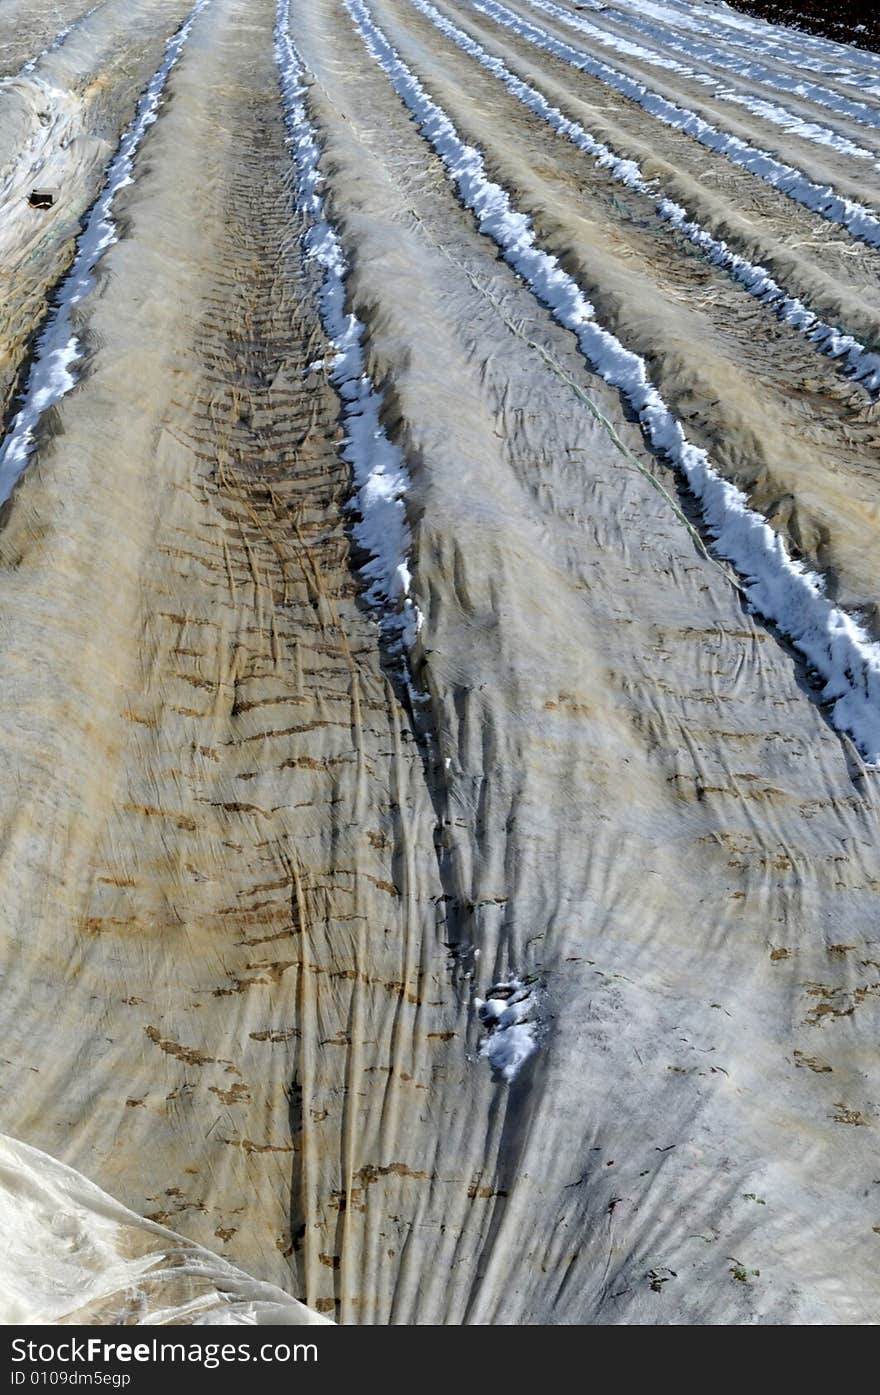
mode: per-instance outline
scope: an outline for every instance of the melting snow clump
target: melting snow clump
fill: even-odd
[[[475,1006],[486,1033],[479,1049],[480,1053],[507,1082],[513,1081],[522,1065],[534,1052],[538,1045],[538,1023],[535,995],[530,987],[516,976],[492,986],[486,999],[474,999]]]

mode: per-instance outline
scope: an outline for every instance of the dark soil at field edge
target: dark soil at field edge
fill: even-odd
[[[787,25],[821,35],[839,42],[851,44],[880,52],[880,7],[866,5],[863,0],[738,0],[732,7],[775,23]]]

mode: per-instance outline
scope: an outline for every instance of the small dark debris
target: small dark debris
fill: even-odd
[[[55,190],[43,188],[34,188],[29,195],[28,202],[31,207],[38,209],[46,209],[54,207],[57,197],[57,193]]]

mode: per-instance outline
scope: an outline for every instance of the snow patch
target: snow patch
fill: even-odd
[[[367,48],[415,120],[418,130],[438,155],[464,204],[472,210],[481,231],[495,241],[505,259],[563,326],[574,333],[586,362],[631,404],[653,449],[679,470],[701,506],[704,522],[714,541],[715,552],[735,566],[752,609],[779,627],[824,682],[821,696],[837,729],[851,735],[869,763],[880,764],[880,648],[867,631],[826,596],[823,579],[790,555],[784,541],[749,504],[744,493],[717,473],[705,452],[688,441],[681,426],[649,379],[645,362],[594,320],[593,307],[555,258],[537,247],[529,219],[513,207],[506,191],[488,179],[480,152],[462,141],[448,116],[431,98],[394,49],[361,0],[343,0]]]
[[[118,191],[133,182],[132,170],[135,154],[149,126],[155,122],[168,75],[179,58],[195,18],[212,0],[197,0],[186,19],[166,43],[163,60],[140,99],[135,112],[108,167],[103,190],[87,216],[85,226],[78,239],[74,262],[58,288],[56,303],[38,337],[36,351],[26,381],[22,403],[0,447],[0,504],[7,499],[34,449],[36,430],[44,414],[70,392],[77,380],[76,367],[81,358],[81,346],[73,327],[73,309],[94,286],[94,271],[109,246],[119,239],[111,209]]]
[[[422,616],[411,596],[410,535],[404,502],[410,481],[402,453],[389,440],[380,421],[383,398],[366,373],[363,346],[365,326],[345,308],[347,267],[340,240],[327,218],[321,188],[323,180],[318,168],[319,150],[305,104],[304,65],[291,37],[289,26],[289,0],[278,0],[275,30],[275,52],[290,143],[295,165],[298,203],[309,223],[304,240],[305,255],[320,267],[322,278],[319,302],[320,320],[333,349],[329,376],[340,398],[346,437],[342,455],[353,471],[356,507],[360,517],[353,530],[355,538],[371,559],[360,568],[369,585],[365,599],[379,612],[391,648],[411,647],[422,625]]]
[[[514,975],[493,985],[485,999],[475,998],[474,1005],[485,1033],[478,1052],[508,1083],[513,1081],[522,1066],[536,1050],[539,1043],[539,1027],[536,996],[531,987]]]

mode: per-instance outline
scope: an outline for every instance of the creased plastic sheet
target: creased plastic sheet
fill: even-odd
[[[199,11],[113,209],[116,231],[71,319],[81,352],[74,385],[35,422],[33,449],[0,519],[0,1126],[9,1248],[0,1269],[7,1321],[174,1322],[324,1317],[347,1323],[873,1323],[878,1319],[880,875],[876,776],[811,666],[749,602],[672,455],[655,452],[627,403],[517,266],[558,267],[568,301],[640,363],[683,433],[871,642],[876,639],[877,404],[840,361],[757,297],[656,208],[656,191],[868,353],[877,344],[877,255],[862,241],[604,85],[464,0],[312,0],[214,0]],[[88,62],[64,41],[51,63],[83,64],[72,90],[90,130],[83,210],[188,6],[137,0],[145,23],[132,64],[118,0],[92,14],[108,46],[106,99]],[[72,208],[29,222],[17,195],[10,205],[6,351],[19,368],[76,242]],[[523,241],[504,261],[352,20],[366,12],[455,132],[480,188]],[[710,114],[818,183],[855,177],[820,146],[730,105]],[[670,102],[697,100],[672,68],[651,70]],[[594,159],[593,141],[640,170],[631,185]],[[566,140],[534,93],[586,136]],[[297,57],[279,74],[283,20]]]
[[[163,1324],[321,1324],[327,1322],[282,1291],[256,1281],[212,1253],[132,1213],[73,1170],[10,1137],[0,1136],[0,1222],[3,1238],[0,1272],[0,1315],[6,1324],[84,1323]]]

